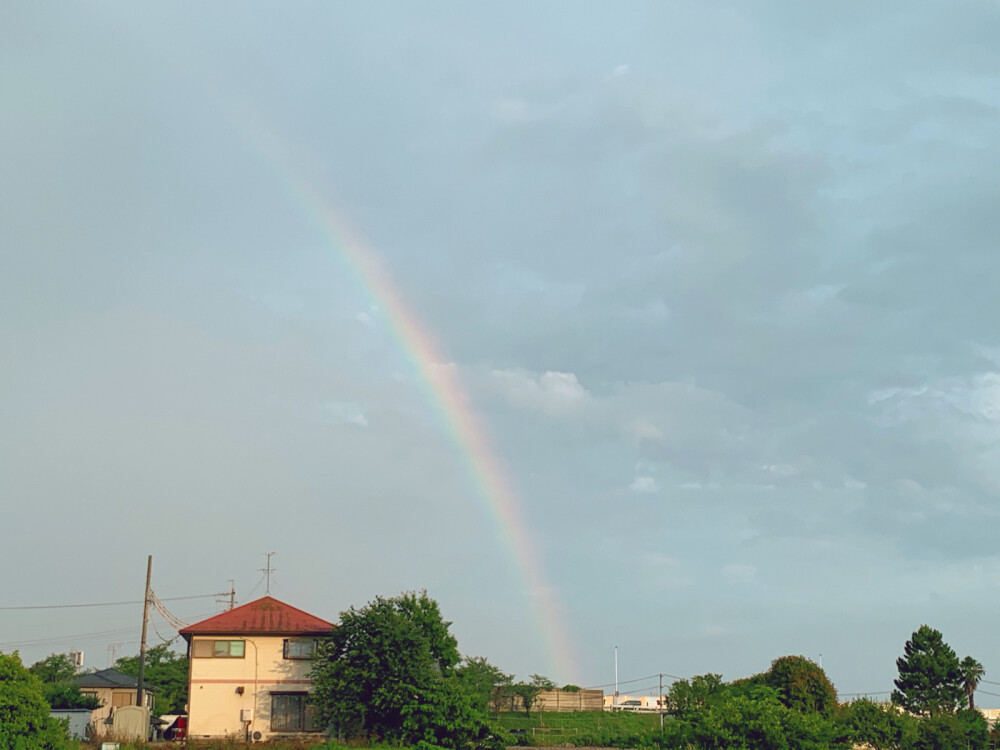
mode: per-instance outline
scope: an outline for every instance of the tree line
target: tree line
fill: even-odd
[[[960,660],[938,631],[923,624],[904,645],[890,702],[880,703],[865,699],[839,704],[836,690],[820,666],[801,655],[776,658],[765,672],[726,683],[717,673],[674,681],[665,697],[663,730],[644,727],[631,733],[593,737],[575,734],[572,743],[683,750],[841,750],[862,744],[875,750],[988,750],[990,728],[974,704],[974,693],[985,673],[981,664],[970,656]],[[540,693],[557,685],[541,674],[519,682],[483,657],[463,657],[437,603],[424,592],[408,592],[342,612],[339,625],[320,645],[310,670],[314,688],[310,698],[313,723],[341,740],[413,747],[421,749],[492,750],[520,742],[500,726],[500,712],[516,706],[529,715]],[[0,748],[16,747],[20,750],[60,750],[66,746],[65,726],[48,717],[49,707],[95,707],[73,683],[76,672],[68,656],[54,654],[26,668],[16,654],[0,656]],[[187,659],[162,643],[146,653],[145,680],[156,689],[155,714],[181,712],[187,700]],[[138,675],[138,656],[119,659],[115,665],[122,673]]]
[[[974,691],[985,674],[981,663],[970,657],[960,660],[938,631],[923,624],[904,645],[890,702],[880,703],[865,699],[839,704],[835,688],[820,666],[801,655],[775,658],[767,672],[726,683],[720,675],[708,674],[674,682],[665,697],[663,730],[646,730],[627,736],[594,738],[578,734],[569,739],[575,744],[611,744],[624,747],[653,747],[668,750],[806,750],[839,749],[865,745],[876,750],[988,750],[990,728],[974,704]],[[499,747],[517,742],[497,724],[498,712],[516,695],[523,710],[529,713],[539,692],[556,686],[540,674],[520,683],[482,657],[462,657],[437,604],[424,593],[408,593],[392,598],[379,598],[359,609],[343,612],[339,626],[320,648],[312,670],[315,719],[343,739],[387,742],[401,745],[450,748]]]

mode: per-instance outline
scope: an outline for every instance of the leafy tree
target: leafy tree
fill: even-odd
[[[666,711],[672,715],[680,717],[687,716],[708,704],[712,700],[723,696],[727,690],[719,674],[706,674],[692,677],[690,681],[683,679],[675,681],[670,687],[666,699]]]
[[[29,666],[29,671],[44,683],[53,683],[69,681],[76,675],[76,667],[69,655],[55,653]]]
[[[404,744],[427,743],[443,747],[463,748],[473,742],[484,743],[499,735],[486,721],[485,713],[476,706],[455,672],[459,659],[457,644],[441,615],[437,604],[423,593],[406,593],[394,598],[377,598],[360,609],[353,608],[341,613],[340,624],[321,645],[311,671],[314,687],[312,697],[321,725],[332,726],[347,738],[377,738],[387,742]]]
[[[42,688],[43,697],[52,709],[87,709],[92,711],[103,706],[102,702],[95,695],[84,695],[76,685],[66,682],[43,683]]]
[[[779,699],[787,707],[803,713],[820,713],[829,715],[838,705],[836,690],[822,669],[814,662],[802,656],[785,656],[774,660],[765,676],[765,683],[777,691]]]
[[[664,744],[670,747],[696,747],[705,750],[828,750],[839,745],[836,726],[833,721],[819,713],[808,714],[790,709],[783,705],[773,689],[760,685],[733,693],[726,689],[714,693],[710,700],[667,725]]]
[[[913,750],[968,750],[968,739],[965,725],[955,714],[938,712],[921,719],[918,723],[918,728],[914,742],[912,746]]]
[[[510,687],[510,691],[521,700],[526,716],[530,716],[530,711],[532,707],[536,702],[538,695],[543,691],[555,689],[555,683],[548,678],[537,674],[532,674],[530,682],[519,682],[514,684]]]
[[[899,676],[894,682],[897,689],[892,692],[892,701],[906,710],[916,714],[933,716],[942,713],[953,713],[962,704],[964,696],[962,674],[958,658],[953,649],[945,643],[940,632],[922,624],[904,645],[904,655],[896,660]]]
[[[457,669],[456,673],[460,685],[469,696],[474,706],[483,711],[493,710],[496,714],[509,698],[509,689],[513,679],[513,675],[506,674],[496,666],[489,663],[485,657],[467,657]]]
[[[968,707],[971,710],[975,710],[974,699],[974,693],[985,674],[982,664],[970,656],[966,656],[960,663],[960,667],[964,689],[967,695]]]
[[[956,717],[963,726],[968,750],[987,750],[989,743],[989,725],[983,714],[974,709],[962,709],[957,712]]]
[[[913,743],[917,730],[917,722],[915,718],[901,711],[897,707],[877,703],[865,697],[849,704],[842,709],[839,719],[846,732],[847,737],[856,745],[866,745],[874,750],[897,750],[910,747]]]
[[[154,703],[153,710],[155,714],[171,714],[183,712],[188,699],[188,671],[189,659],[184,655],[171,650],[169,644],[163,643],[148,649],[145,654],[144,685],[154,689]],[[139,655],[118,658],[114,667],[123,673],[138,678]]]
[[[52,718],[49,714],[50,709],[42,695],[42,683],[23,666],[18,653],[14,651],[12,655],[0,654],[0,748],[17,748],[21,750],[61,750],[68,744],[68,732],[65,724]]]
[[[435,748],[488,748],[499,750],[504,746],[501,739],[503,731],[487,722],[482,712],[473,706],[470,696],[462,689],[454,678],[444,678],[428,689],[417,691],[414,700],[401,708],[402,724],[402,736],[407,744],[414,745],[422,750],[432,750],[424,747],[424,743]]]
[[[445,676],[452,674],[455,668],[461,662],[461,656],[458,650],[457,639],[448,631],[452,623],[444,621],[437,602],[427,596],[426,591],[422,591],[418,594],[413,592],[405,592],[394,599],[401,614],[415,624],[426,639],[432,657],[435,661],[441,674]]]

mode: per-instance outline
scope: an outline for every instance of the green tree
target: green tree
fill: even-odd
[[[423,593],[406,593],[394,598],[377,598],[360,609],[353,608],[341,613],[340,624],[321,645],[311,671],[314,689],[312,697],[321,725],[331,726],[346,738],[376,738],[389,743],[411,744],[424,742],[444,747],[463,748],[472,743],[487,743],[499,734],[488,723],[484,712],[476,707],[455,673],[459,658],[457,643],[440,614],[437,604]]]
[[[148,649],[145,654],[144,685],[153,689],[154,701],[153,712],[158,715],[183,712],[188,699],[188,675],[189,659],[184,655],[171,650],[169,644],[163,643]],[[118,658],[114,667],[123,673],[138,678],[139,655]]]
[[[519,698],[525,711],[525,716],[530,716],[530,710],[535,704],[540,693],[544,691],[555,689],[555,683],[548,678],[537,674],[532,674],[529,682],[519,682],[510,686],[511,693]]]
[[[69,655],[54,653],[30,666],[29,671],[44,683],[53,683],[69,681],[76,675],[76,667]]]
[[[917,730],[917,722],[915,718],[900,711],[897,707],[878,703],[866,698],[862,698],[844,706],[838,718],[843,727],[848,738],[856,745],[866,745],[876,750],[897,750],[910,747],[913,743]]]
[[[49,707],[42,695],[42,683],[23,666],[18,655],[15,651],[12,655],[0,654],[0,748],[16,748],[20,750],[61,750],[68,744],[68,733],[65,724],[52,718]]]
[[[820,713],[829,715],[838,705],[836,690],[822,669],[814,662],[802,656],[785,656],[774,660],[765,676],[765,684],[775,689],[781,702],[789,708],[804,713]]]
[[[485,657],[466,657],[456,671],[459,684],[472,701],[473,705],[483,711],[492,711],[496,714],[509,699],[509,690],[514,675],[507,674],[494,665],[490,664]]]
[[[685,679],[676,680],[669,688],[666,698],[666,711],[672,715],[680,717],[688,716],[699,709],[705,706],[712,700],[718,699],[726,693],[727,689],[719,674],[706,674],[692,677],[690,681]]]
[[[939,712],[923,718],[919,721],[915,740],[912,746],[913,750],[970,750],[970,740],[966,726],[956,714]]]
[[[964,690],[966,691],[968,708],[975,711],[974,698],[974,693],[985,674],[982,664],[970,656],[966,656],[960,663],[960,667]]]
[[[42,688],[43,697],[52,709],[83,709],[94,710],[104,705],[95,695],[84,695],[76,685],[68,682],[59,682],[57,683],[43,683]]]
[[[989,743],[989,725],[983,714],[974,709],[962,709],[957,712],[956,717],[962,725],[965,733],[967,750],[987,750]]]
[[[964,694],[959,660],[953,649],[945,643],[940,632],[926,625],[921,625],[904,645],[904,655],[896,660],[899,676],[894,682],[896,689],[892,693],[892,701],[906,710],[916,714],[932,716],[942,713],[954,713],[964,700]]]
[[[839,746],[836,726],[832,720],[819,713],[804,713],[790,709],[783,705],[772,688],[759,686],[735,693],[724,690],[715,694],[711,700],[686,714],[685,718],[672,721],[667,727],[665,745],[672,747],[695,747],[704,750],[828,750]]]

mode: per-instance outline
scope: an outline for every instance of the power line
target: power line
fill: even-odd
[[[654,674],[630,680],[626,680],[618,681],[618,685],[628,684],[638,682],[643,682],[658,677],[658,674]],[[606,687],[614,687],[617,683],[609,683],[607,684],[590,686],[583,689],[594,689]]]
[[[0,611],[12,611],[35,610],[104,607],[144,604],[144,600],[132,600],[126,601],[75,604],[53,605],[11,606],[0,607]],[[212,594],[164,598],[159,601],[177,601],[219,597],[223,594],[214,593]],[[224,593],[228,596],[228,591]]]
[[[0,643],[0,648],[34,646],[63,643],[77,641],[91,641],[118,635],[132,634],[137,628],[131,627],[62,636],[56,636]],[[216,613],[208,613],[191,618],[197,621],[210,617]]]

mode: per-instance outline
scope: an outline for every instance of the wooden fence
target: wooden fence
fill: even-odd
[[[603,711],[603,690],[589,690],[567,691],[559,689],[541,691],[532,705],[531,711],[559,712],[582,711]],[[499,707],[500,711],[524,711],[523,703],[518,696],[508,695],[501,703]]]

